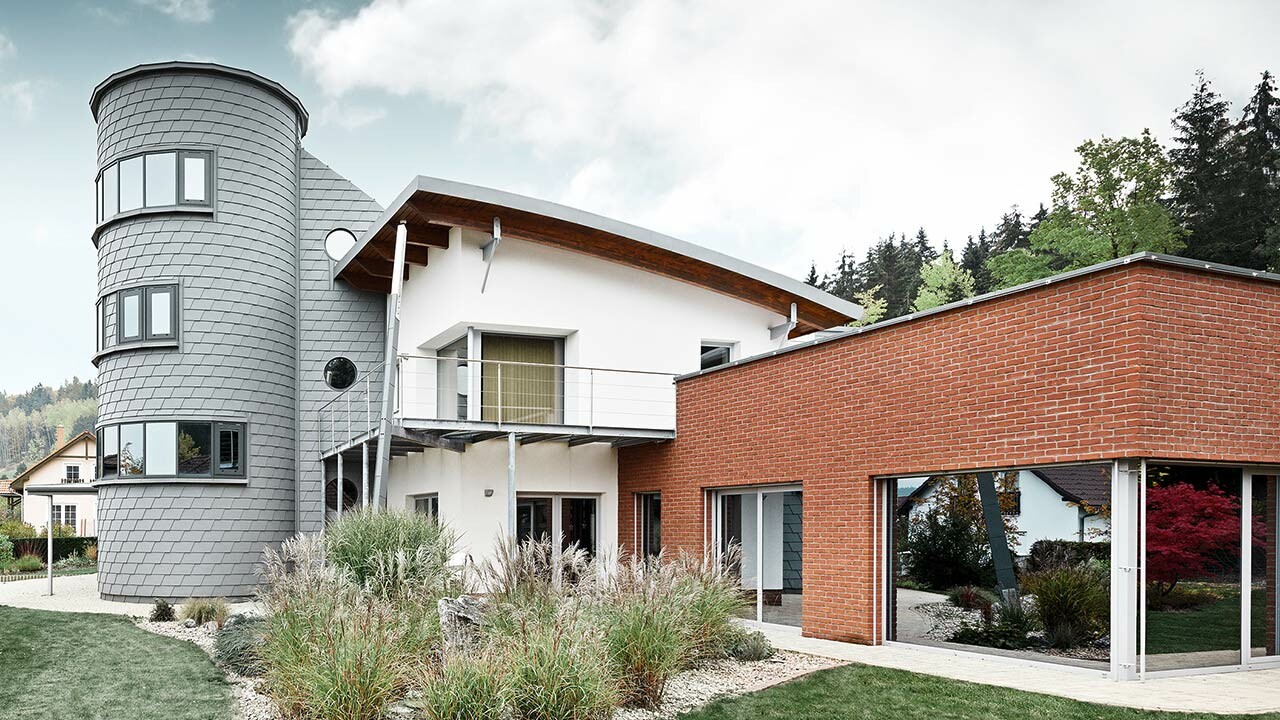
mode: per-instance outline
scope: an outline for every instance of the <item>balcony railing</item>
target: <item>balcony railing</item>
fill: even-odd
[[[405,355],[398,358],[395,411],[396,423],[412,429],[442,430],[475,428],[532,432],[544,427],[550,434],[561,428],[565,434],[621,433],[632,431],[675,431],[675,396],[674,375],[670,373],[528,362],[485,360],[435,355]],[[374,399],[381,386],[379,370],[366,372],[348,389],[321,408],[319,419],[323,450],[339,446],[376,429],[381,406]]]

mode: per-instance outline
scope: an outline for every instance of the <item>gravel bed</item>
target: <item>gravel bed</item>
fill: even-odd
[[[753,662],[729,660],[715,661],[697,669],[680,673],[669,681],[662,706],[654,709],[622,709],[615,712],[613,720],[666,720],[704,705],[717,698],[744,694],[760,690],[815,671],[844,664],[836,660],[786,651],[779,651],[769,659]],[[231,683],[239,720],[281,720],[281,716],[271,699],[259,691],[260,680],[226,672],[227,679]],[[150,632],[194,643],[212,657],[217,632],[200,626],[186,629],[181,622],[154,622],[144,619],[135,619],[137,626]]]
[[[745,694],[763,689],[815,671],[844,664],[836,660],[786,651],[778,651],[773,657],[762,661],[742,662],[731,660],[717,661],[700,668],[680,673],[668,682],[664,702],[657,709],[622,709],[614,713],[614,720],[665,720],[702,706],[717,698]]]
[[[236,719],[241,720],[281,720],[282,716],[271,699],[259,691],[260,679],[242,676],[221,668],[232,687],[232,693],[236,706]],[[216,630],[208,630],[201,626],[186,629],[180,621],[168,622],[154,622],[144,619],[134,619],[137,626],[144,630],[165,636],[194,643],[213,658]]]

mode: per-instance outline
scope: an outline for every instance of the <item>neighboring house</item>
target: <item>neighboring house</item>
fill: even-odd
[[[1010,546],[1019,556],[1028,554],[1033,544],[1040,540],[1092,541],[1106,540],[1109,532],[1109,518],[1111,469],[1109,465],[1069,465],[1017,471],[1016,486],[1006,491],[1014,494],[1004,505],[1013,527],[1021,533]],[[901,478],[899,487],[915,485],[915,489],[900,498],[899,513],[906,511],[911,519],[918,518],[930,509],[939,478]]]
[[[68,440],[64,426],[60,425],[56,428],[55,446],[52,451],[12,481],[12,490],[22,496],[22,520],[37,528],[48,528],[51,502],[54,525],[64,525],[73,529],[77,536],[94,536],[97,531],[97,498],[91,494],[74,494],[45,496],[24,492],[28,485],[38,486],[91,483],[96,478],[96,442],[94,433],[85,431]]]
[[[677,427],[674,376],[778,349],[802,334],[845,325],[862,309],[793,279],[654,232],[544,201],[444,180],[418,177],[385,209],[301,147],[309,118],[300,101],[285,88],[253,73],[211,64],[178,62],[140,66],[112,75],[95,89],[89,102],[98,128],[97,202],[99,423],[100,591],[105,598],[137,599],[251,595],[262,550],[300,531],[315,532],[339,512],[371,501],[439,517],[461,532],[461,553],[483,559],[501,537],[564,536],[606,557],[618,556],[617,458],[621,447],[670,441]],[[387,311],[398,231],[406,235],[395,374],[385,378]],[[379,428],[385,380],[395,402],[388,433]],[[380,450],[388,456],[385,473],[378,472]]]

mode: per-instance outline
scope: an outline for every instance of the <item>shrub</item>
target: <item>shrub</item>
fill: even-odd
[[[673,592],[672,574],[659,563],[649,564],[634,562],[619,569],[619,587],[604,604],[600,616],[606,653],[612,670],[619,681],[621,699],[624,704],[653,707],[661,701],[668,679],[685,666],[692,656],[695,643],[689,625],[683,597]]]
[[[92,567],[95,563],[85,556],[78,553],[74,553],[54,562],[55,569],[75,569]]]
[[[1087,542],[1056,540],[1039,540],[1032,544],[1027,561],[1027,567],[1030,572],[1037,572],[1065,567],[1073,567],[1095,562],[1110,562],[1110,542]]]
[[[268,612],[260,655],[266,686],[287,717],[376,718],[410,686],[423,662],[438,654],[439,638],[437,597],[429,592],[452,582],[418,574],[416,570],[426,566],[413,560],[364,563],[365,581],[357,582],[354,567],[361,562],[334,563],[326,555],[327,538],[312,534],[283,542],[280,552],[269,550],[264,554],[263,575],[267,585],[260,597]],[[397,556],[398,548],[387,547],[388,557]],[[331,532],[346,522],[345,518],[329,528]],[[451,554],[452,547],[440,549]]]
[[[527,624],[512,644],[508,660],[508,708],[514,720],[602,720],[610,717],[618,701],[615,682],[607,663],[603,662],[597,639],[590,633],[585,633],[571,624]]]
[[[36,528],[30,524],[15,518],[0,520],[0,534],[11,539],[29,538],[38,536]]]
[[[950,513],[938,506],[931,506],[919,517],[911,521],[903,547],[909,554],[909,577],[931,589],[941,589],[965,585],[991,586],[995,584],[994,568],[991,557],[989,542],[985,528],[960,513]]]
[[[84,551],[84,556],[92,563],[96,564],[98,559],[98,546],[95,544],[91,544],[86,547]]]
[[[369,508],[361,511],[348,513],[327,528],[325,535],[325,550],[328,561],[350,572],[356,583],[362,585],[375,578],[383,584],[410,583],[420,584],[425,581],[446,580],[451,577],[447,570],[457,541],[451,530],[425,515],[400,511],[382,511]],[[394,589],[385,587],[380,590],[384,592]]]
[[[947,598],[954,606],[967,610],[989,611],[999,600],[994,593],[987,589],[971,585],[965,585],[954,588],[947,593]]]
[[[190,619],[195,621],[197,625],[203,625],[209,622],[214,622],[220,629],[229,615],[229,609],[226,601],[220,598],[191,599],[182,605],[179,611],[180,618],[184,620]]]
[[[776,651],[763,633],[759,631],[750,631],[740,628],[735,628],[726,645],[726,657],[741,661],[752,662],[764,660],[773,656]]]
[[[169,622],[175,620],[175,609],[167,600],[160,598],[155,598],[149,617],[151,622]]]
[[[702,556],[682,555],[675,559],[678,595],[683,598],[686,631],[690,640],[688,665],[704,659],[726,657],[728,648],[738,630],[732,619],[750,604],[742,592],[737,578],[728,568],[735,567],[740,556],[740,548],[734,544],[724,552],[721,563],[709,553]]]
[[[262,675],[261,652],[266,622],[263,617],[238,615],[230,617],[216,637],[214,655],[215,659],[219,664],[237,674],[250,677]]]
[[[1045,631],[1046,640],[1052,647],[1063,648],[1076,647],[1106,632],[1109,624],[1109,578],[1093,566],[1066,566],[1031,574],[1024,579],[1024,588],[1036,598],[1037,613]]]
[[[14,567],[19,572],[36,572],[45,569],[44,563],[37,555],[25,554],[17,559]]]
[[[990,615],[985,615],[978,624],[964,623],[950,638],[951,642],[1005,649],[1026,649],[1031,643],[1029,636],[1036,628],[1034,618],[1021,603],[1010,603],[1000,602],[993,609]]]
[[[428,720],[502,720],[506,717],[507,671],[504,659],[493,651],[448,658],[439,669],[428,672],[422,683],[421,696],[408,704],[419,709]]]
[[[3,534],[0,534],[0,565],[10,560],[14,559],[14,547],[12,542],[9,537]]]

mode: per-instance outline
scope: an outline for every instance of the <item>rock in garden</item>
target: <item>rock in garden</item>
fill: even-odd
[[[213,633],[218,631],[218,624],[214,621],[210,621],[201,626],[201,629],[206,632]]]
[[[455,599],[441,598],[438,602],[441,629],[446,650],[470,648],[478,636],[483,621],[485,602],[478,598],[464,595]]]
[[[183,622],[182,626],[185,628],[196,628],[196,622],[193,618],[189,618]]]

